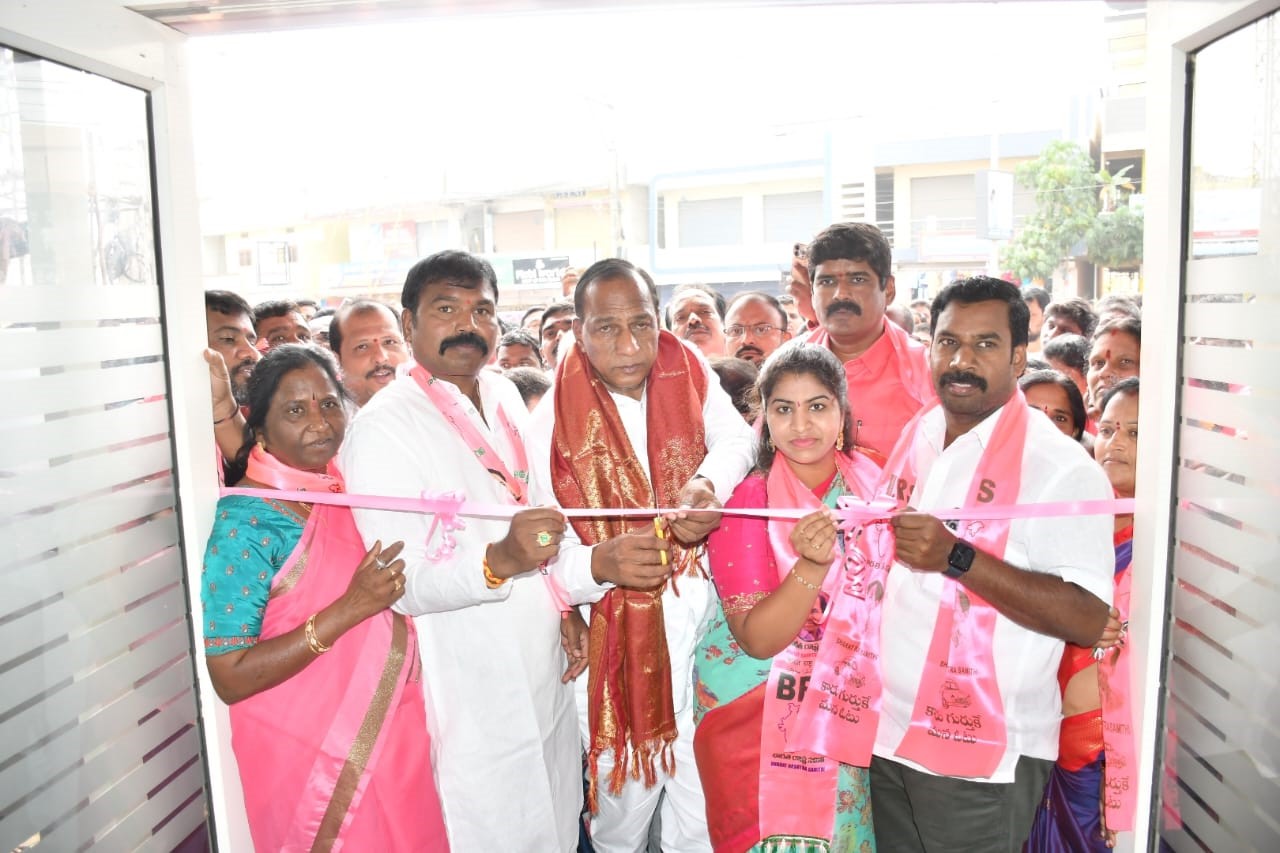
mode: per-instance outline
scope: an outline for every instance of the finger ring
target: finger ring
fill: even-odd
[[[397,577],[395,580],[395,587],[396,591],[400,591],[403,588],[404,582],[402,577]]]
[[[385,562],[380,558],[375,558],[378,570],[384,570],[388,568],[389,563]]]
[[[546,547],[553,543],[553,535],[548,531],[539,531],[536,535],[536,540],[539,547]]]

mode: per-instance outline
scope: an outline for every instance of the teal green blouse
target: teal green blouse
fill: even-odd
[[[273,578],[284,565],[301,537],[303,522],[283,507],[258,498],[229,495],[218,500],[214,525],[207,546],[201,573],[201,595],[206,655],[216,655],[251,647],[257,643]]]

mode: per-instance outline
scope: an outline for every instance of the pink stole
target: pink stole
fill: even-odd
[[[528,489],[529,469],[526,450],[518,432],[500,403],[497,407],[497,434],[502,436],[513,457],[516,467],[514,472],[510,471],[502,457],[492,446],[463,409],[456,393],[444,388],[424,366],[417,364],[409,372],[428,398],[446,418],[466,445],[489,474],[503,482],[516,505],[527,506],[529,501]],[[569,607],[567,596],[543,566],[541,572],[554,605],[561,614],[567,614]]]
[[[939,609],[907,732],[895,753],[940,775],[974,778],[991,777],[1007,749],[1007,732],[994,661],[993,640],[997,610],[956,580],[944,579]],[[1020,487],[1028,408],[1020,390],[1003,406],[966,495],[965,508],[984,503],[1015,503]],[[918,413],[886,465],[888,495],[899,495],[905,501],[916,484],[916,445],[924,440],[920,420],[933,406]],[[960,536],[978,549],[1003,560],[1010,524],[1009,520],[960,523]]]
[[[765,691],[760,741],[759,792],[759,826],[761,838],[776,836],[831,837],[840,761],[868,766],[879,707],[878,634],[879,597],[869,601],[861,584],[880,583],[881,597],[888,549],[868,560],[865,538],[845,555],[839,571],[829,572],[822,586],[829,603],[829,616],[816,608],[791,644],[774,657]],[[776,457],[767,482],[769,506],[816,510],[824,504],[797,478],[784,458]],[[871,495],[881,475],[879,467],[861,454],[837,455],[837,466],[848,491],[860,496]],[[788,539],[796,521],[769,520],[769,537],[781,583],[786,581],[798,558]],[[859,677],[857,656],[864,657]]]
[[[426,368],[419,364],[410,369],[410,374],[431,401],[451,424],[485,469],[504,482],[516,504],[527,505],[528,464],[525,450],[518,434],[502,406],[498,405],[498,424],[514,456],[517,468],[514,474],[510,472],[505,462],[463,410],[456,394],[442,387]]]
[[[1128,647],[1123,645],[1106,651],[1098,664],[1098,676],[1102,705],[1103,748],[1105,753],[1104,796],[1105,826],[1112,831],[1133,830],[1137,803],[1137,751],[1132,721],[1130,667]],[[1128,623],[1131,597],[1131,565],[1126,565],[1117,573],[1114,606],[1119,612],[1122,624]]]
[[[414,675],[417,658],[416,635],[410,618],[385,610],[362,622],[332,643],[330,650],[285,682],[230,706],[234,747],[245,791],[245,804],[256,848],[340,850],[380,761],[397,761],[383,750],[402,702],[416,699],[404,693]],[[273,580],[260,635],[265,640],[291,632],[344,593],[365,550],[348,508],[316,504],[293,552]],[[254,479],[265,477],[284,488],[305,489],[322,481],[341,488],[341,478],[300,472],[290,481],[289,469],[255,448],[260,457]],[[419,813],[400,817],[423,824],[419,838],[434,835],[440,812],[433,788],[418,792]]]

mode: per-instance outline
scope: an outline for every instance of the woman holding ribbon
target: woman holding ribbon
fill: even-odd
[[[1114,540],[1116,558],[1115,603],[1105,634],[1093,649],[1067,644],[1058,675],[1063,694],[1059,754],[1036,817],[1026,849],[1035,853],[1104,852],[1115,845],[1116,830],[1132,830],[1136,803],[1136,753],[1129,701],[1129,653],[1124,641],[1130,602],[1130,570],[1133,546],[1133,515],[1116,515]],[[1118,498],[1134,498],[1137,458],[1139,378],[1133,377],[1120,380],[1103,395],[1094,452]]]
[[[415,631],[411,620],[388,609],[404,592],[402,543],[365,550],[348,508],[303,500],[299,493],[343,492],[343,481],[332,464],[346,428],[346,399],[331,356],[308,345],[281,345],[262,358],[248,384],[249,412],[237,468],[245,473],[237,486],[255,491],[221,497],[201,573],[206,662],[216,692],[230,707],[232,734],[254,846],[258,850],[339,850],[446,851],[448,846],[432,775]]]
[[[875,850],[867,772],[878,712],[878,609],[892,546],[884,523],[841,534],[833,509],[841,496],[870,499],[881,469],[855,447],[843,366],[825,346],[796,341],[781,348],[765,363],[758,382],[764,409],[757,469],[741,483],[725,507],[799,510],[788,519],[727,515],[709,542],[710,566],[720,598],[695,657],[696,722],[695,753],[706,796],[710,835],[716,853]]]

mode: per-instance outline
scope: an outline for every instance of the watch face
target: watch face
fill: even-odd
[[[975,555],[974,549],[967,543],[960,541],[953,546],[948,559],[948,567],[943,574],[953,578],[960,576],[969,570]]]

